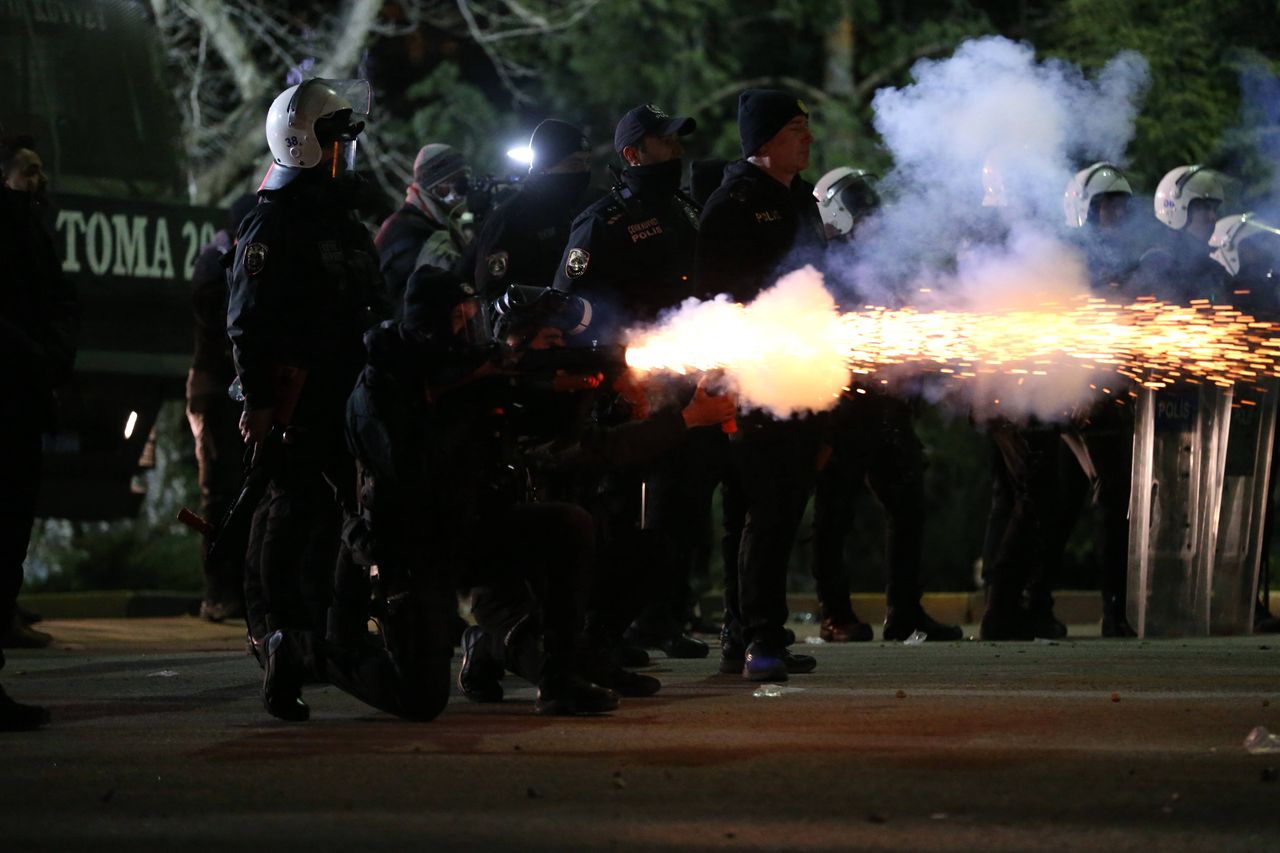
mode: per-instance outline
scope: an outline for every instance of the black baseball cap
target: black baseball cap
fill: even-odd
[[[660,108],[652,104],[644,104],[628,111],[620,120],[615,131],[614,143],[615,151],[620,154],[625,146],[637,144],[646,134],[665,136],[673,134],[684,136],[696,130],[696,121],[689,117],[671,117]]]

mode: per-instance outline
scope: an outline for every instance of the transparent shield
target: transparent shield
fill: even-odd
[[[1133,474],[1130,508],[1130,552],[1128,582],[1128,617],[1139,636],[1177,636],[1208,635],[1212,577],[1232,389],[1211,385],[1155,390],[1140,390],[1135,423]]]
[[[1276,417],[1276,401],[1280,385],[1274,378],[1237,389],[1229,430],[1223,481],[1222,501],[1213,569],[1210,626],[1212,634],[1249,634],[1252,630],[1266,508]]]

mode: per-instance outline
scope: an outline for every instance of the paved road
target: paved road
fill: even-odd
[[[51,705],[56,724],[37,734],[0,736],[1,849],[364,849],[375,846],[422,849],[939,850],[1278,850],[1280,839],[1280,755],[1249,755],[1241,742],[1257,724],[1280,730],[1280,641],[1258,638],[1146,642],[1085,639],[1060,643],[818,646],[819,671],[790,681],[800,692],[758,699],[739,677],[712,675],[710,663],[657,660],[653,669],[666,686],[654,699],[628,701],[616,715],[593,719],[545,719],[531,714],[532,689],[509,683],[507,703],[479,707],[459,698],[433,723],[413,725],[370,711],[331,687],[308,691],[314,720],[298,726],[271,721],[257,705],[257,668],[239,652],[237,631],[180,619],[54,622],[55,650],[12,653],[3,681],[13,695]]]

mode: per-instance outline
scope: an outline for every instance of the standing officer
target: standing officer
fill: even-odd
[[[1104,637],[1135,637],[1126,615],[1129,529],[1128,514],[1132,476],[1133,408],[1117,406],[1112,398],[1104,397],[1074,417],[1071,426],[1062,430],[1058,454],[1065,457],[1064,446],[1072,452],[1059,467],[1056,491],[1059,505],[1051,514],[1055,521],[1048,532],[1042,577],[1028,588],[1028,600],[1037,637],[1046,635],[1045,627],[1056,628],[1059,635],[1065,635],[1065,628],[1052,617],[1051,583],[1057,579],[1065,549],[1087,489],[1096,523],[1095,550],[1104,608],[1101,630]],[[1132,187],[1121,168],[1102,160],[1075,174],[1064,194],[1065,223],[1085,253],[1091,292],[1113,300],[1127,285],[1138,264],[1137,232],[1150,224],[1132,215]]]
[[[577,217],[554,286],[587,298],[592,306],[592,338],[611,343],[619,342],[625,328],[650,321],[694,294],[692,278],[700,208],[680,189],[683,149],[681,138],[697,128],[693,118],[670,116],[650,103],[630,109],[616,126],[614,147],[626,165],[619,185]],[[696,521],[705,515],[706,507],[689,506],[689,475],[696,469],[714,477],[704,461],[725,443],[717,430],[699,430],[697,436],[644,471],[612,471],[607,479],[602,502],[606,517],[602,553],[635,558],[647,552],[657,571],[647,585],[652,596],[630,637],[640,645],[662,648],[671,657],[706,657],[707,645],[683,633]],[[643,486],[653,506],[641,507]],[[635,529],[641,518],[646,518],[645,530]],[[714,481],[704,489],[708,500]]]
[[[531,177],[487,218],[476,243],[475,281],[478,293],[483,299],[492,300],[501,295],[510,284],[547,287],[555,280],[574,217],[590,182],[590,146],[580,128],[556,119],[546,119],[535,128],[529,144],[533,157],[529,171]]]
[[[270,481],[256,542],[263,597],[254,639],[262,639],[266,659],[263,698],[267,712],[282,719],[303,720],[310,714],[299,693],[322,615],[307,606],[303,579],[323,585],[333,573],[339,516],[333,495],[350,508],[354,503],[354,466],[343,441],[345,401],[365,360],[362,333],[384,314],[375,250],[367,231],[352,212],[358,195],[351,174],[356,138],[364,126],[353,114],[368,112],[368,82],[314,79],[286,89],[273,101],[266,122],[266,137],[275,161],[259,189],[260,202],[240,226],[231,276],[227,329],[244,395],[241,434],[255,449],[255,465],[268,465]]]
[[[188,420],[194,440],[203,518],[219,520],[233,501],[242,478],[243,441],[238,430],[239,408],[227,393],[236,373],[226,326],[228,296],[226,258],[233,249],[239,224],[258,202],[254,195],[237,197],[229,211],[226,225],[196,259],[191,281],[194,328],[194,350],[186,388]],[[215,623],[243,614],[244,554],[225,548],[220,556],[210,558],[208,536],[203,537],[202,559],[205,587],[199,616]]]
[[[885,393],[877,383],[844,393],[830,417],[829,438],[832,454],[818,475],[814,496],[813,533],[813,568],[822,614],[819,636],[827,642],[867,641],[873,637],[871,626],[859,620],[851,607],[848,573],[845,563],[845,543],[852,529],[857,495],[864,481],[884,509],[886,561],[888,565],[887,610],[883,639],[901,642],[919,630],[931,641],[962,639],[960,627],[938,623],[922,609],[923,582],[921,564],[925,504],[924,493],[925,453],[914,429],[912,404]],[[824,175],[813,190],[829,241],[852,243],[859,225],[881,205],[874,187],[874,174],[840,166]]]
[[[0,491],[0,632],[24,645],[47,645],[44,634],[37,635],[18,620],[16,605],[33,523],[40,476],[42,432],[52,425],[55,386],[71,376],[80,316],[73,291],[63,276],[54,243],[40,221],[39,209],[47,182],[33,139],[24,136],[0,140],[0,256],[5,266],[5,284],[0,289],[0,363],[5,364],[0,380],[0,467],[5,481]],[[0,688],[0,732],[33,729],[49,721],[46,708],[13,702]],[[5,658],[0,651],[0,670]]]
[[[727,165],[722,185],[710,196],[701,218],[694,277],[702,294],[726,293],[739,302],[749,302],[781,274],[821,257],[825,244],[824,230],[811,185],[798,176],[809,164],[810,133],[807,110],[801,101],[783,91],[752,89],[740,94],[737,117],[744,160]],[[788,652],[786,572],[799,524],[814,481],[820,436],[818,418],[798,416],[781,422],[759,412],[744,417],[732,446],[746,508],[736,577],[726,578],[726,622],[722,637],[722,672],[738,671],[751,680],[782,680],[790,673],[813,671],[815,658]]]
[[[399,317],[403,308],[405,287],[409,276],[420,266],[452,270],[461,258],[467,242],[461,227],[461,217],[465,210],[467,187],[470,171],[466,157],[446,144],[432,143],[421,148],[414,161],[412,181],[407,189],[403,206],[383,222],[375,241],[389,301]]]
[[[619,185],[576,217],[555,281],[555,287],[586,297],[593,306],[592,331],[603,340],[615,341],[623,326],[652,321],[660,311],[676,305],[693,294],[692,273],[700,208],[680,189],[683,149],[681,138],[697,128],[693,118],[671,117],[651,103],[633,108],[622,117],[615,132],[614,148],[626,164]]]
[[[1218,212],[1225,198],[1225,184],[1223,174],[1200,165],[1184,165],[1171,170],[1161,179],[1153,200],[1155,217],[1167,227],[1158,243],[1141,256],[1139,267],[1133,279],[1137,295],[1154,295],[1166,301],[1184,303],[1197,298],[1209,298],[1213,303],[1228,302],[1229,281],[1226,272],[1210,256],[1210,242],[1218,217]]]

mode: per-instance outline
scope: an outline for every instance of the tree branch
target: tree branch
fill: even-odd
[[[884,82],[914,64],[917,60],[942,53],[954,48],[957,40],[943,40],[922,45],[909,53],[902,55],[892,62],[879,68],[858,83],[854,90],[854,95],[857,100],[865,102]]]
[[[182,0],[183,9],[196,21],[203,33],[207,33],[214,50],[220,55],[243,99],[249,99],[258,97],[264,84],[263,77],[247,41],[231,21],[227,7],[217,0]]]
[[[782,76],[763,76],[749,79],[733,81],[718,88],[689,108],[689,112],[695,115],[723,99],[747,89],[765,86],[781,86],[818,104],[826,103],[830,98],[826,92],[808,83],[792,77]]]

